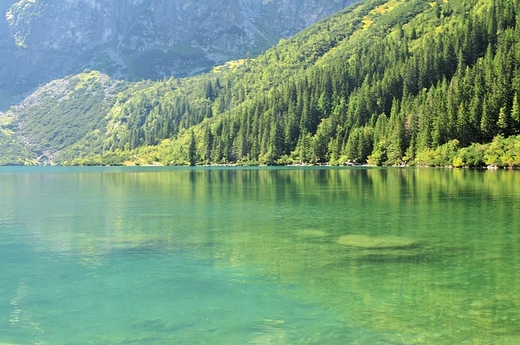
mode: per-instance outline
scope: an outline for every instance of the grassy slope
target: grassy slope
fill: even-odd
[[[125,87],[124,83],[115,81],[98,72],[90,72],[54,81],[40,88],[28,97],[19,105],[11,109],[8,113],[10,121],[22,125],[4,127],[4,134],[0,141],[0,146],[13,145],[14,142],[25,143],[25,149],[20,152],[29,153],[29,157],[39,156],[43,157],[42,163],[46,163],[59,153],[83,138],[90,132],[94,130],[105,130],[106,124],[105,115],[112,105],[118,92]],[[18,164],[19,159],[27,159],[27,157],[18,157],[11,161],[5,158],[4,163]]]

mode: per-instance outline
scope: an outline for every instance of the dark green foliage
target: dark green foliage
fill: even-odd
[[[188,151],[189,159],[189,165],[191,166],[195,166],[197,162],[197,157],[196,140],[193,131],[189,132],[191,133],[189,147],[189,153]]]

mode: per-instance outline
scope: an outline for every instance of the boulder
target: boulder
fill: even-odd
[[[358,249],[373,250],[403,249],[410,249],[418,247],[421,244],[417,241],[412,239],[407,238],[389,237],[381,237],[362,235],[342,235],[337,241],[338,244]]]

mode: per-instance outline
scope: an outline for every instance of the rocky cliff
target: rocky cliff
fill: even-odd
[[[158,79],[173,75],[182,76],[202,71],[226,60],[258,53],[273,45],[281,38],[290,36],[320,19],[347,6],[356,0],[113,0],[0,0],[0,10],[5,14],[0,22],[0,87],[0,102],[11,94],[16,94],[53,79],[88,69],[97,69],[113,77],[129,79]]]

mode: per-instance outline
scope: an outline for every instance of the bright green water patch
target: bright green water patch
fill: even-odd
[[[520,173],[511,171],[494,172],[422,169],[285,169],[90,168],[0,168],[0,344],[396,344],[520,344]]]

